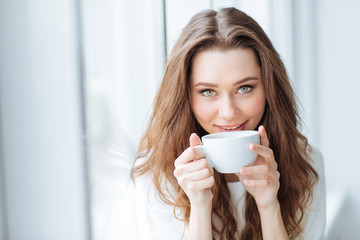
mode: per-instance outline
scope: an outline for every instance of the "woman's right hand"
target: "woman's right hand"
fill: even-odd
[[[214,173],[213,168],[209,165],[201,148],[196,148],[195,146],[203,144],[197,134],[193,133],[190,137],[190,147],[185,150],[175,161],[175,166],[174,175],[177,179],[179,184],[186,194],[189,199],[192,206],[200,206],[206,204],[211,204],[213,196],[211,188],[214,183]]]

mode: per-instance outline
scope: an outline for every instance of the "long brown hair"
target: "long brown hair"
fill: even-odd
[[[147,161],[140,164],[134,164],[131,175],[133,179],[137,176],[150,172],[160,197],[165,203],[174,205],[174,216],[188,223],[190,215],[190,205],[189,200],[184,192],[179,186],[173,174],[175,160],[189,145],[189,135],[194,132],[201,136],[206,133],[196,120],[191,110],[189,94],[190,88],[189,78],[191,71],[192,60],[197,53],[211,49],[219,49],[224,51],[236,48],[252,48],[256,54],[261,68],[265,91],[266,101],[265,113],[259,124],[264,125],[270,141],[270,147],[274,152],[280,174],[280,187],[277,198],[280,204],[283,221],[290,238],[298,237],[302,230],[300,223],[304,215],[305,209],[312,199],[312,188],[318,179],[318,175],[309,162],[309,156],[307,139],[302,135],[298,129],[300,122],[295,100],[295,96],[288,78],[284,65],[269,39],[260,26],[250,17],[241,11],[234,8],[225,8],[218,12],[211,10],[206,10],[195,15],[183,30],[174,48],[167,64],[163,80],[155,99],[153,111],[146,131],[141,140],[138,152],[138,158],[146,157]],[[234,208],[231,204],[229,190],[223,175],[215,171],[215,183],[213,187],[213,232],[222,239],[262,239],[260,216],[254,198],[247,192],[244,209],[245,219],[245,227],[241,233],[237,233],[237,226],[234,214]],[[170,195],[164,184],[170,184],[177,192],[177,196]],[[214,217],[221,223],[219,227],[214,225]],[[177,208],[181,210],[181,217],[175,214]]]

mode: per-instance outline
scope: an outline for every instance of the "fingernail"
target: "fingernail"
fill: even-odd
[[[251,150],[255,150],[256,148],[255,144],[251,143],[249,147]]]
[[[246,179],[244,181],[245,186],[246,185],[251,185],[251,181]]]
[[[246,170],[245,168],[241,168],[240,171],[241,174],[243,174],[247,171]]]
[[[264,132],[265,130],[264,126],[262,124],[259,128],[260,131]]]

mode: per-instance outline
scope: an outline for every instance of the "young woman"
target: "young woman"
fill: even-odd
[[[226,8],[218,12],[209,10],[201,12],[194,16],[182,32],[174,48],[167,64],[163,80],[156,97],[153,112],[147,129],[141,141],[137,157],[131,173],[137,194],[137,209],[139,227],[143,233],[141,239],[302,239],[320,239],[324,238],[325,220],[325,187],[323,169],[323,161],[320,153],[309,146],[306,139],[298,130],[299,121],[294,94],[285,69],[279,55],[262,29],[254,20],[244,13],[234,8]],[[229,174],[220,174],[209,165],[201,149],[193,147],[201,144],[200,136],[210,133],[243,130],[259,130],[260,144],[252,144],[248,147],[259,155],[254,165],[239,169],[239,173]]]

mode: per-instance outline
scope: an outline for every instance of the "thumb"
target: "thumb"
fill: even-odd
[[[200,138],[196,133],[192,133],[189,140],[190,142],[190,147],[196,146],[198,145],[202,145],[201,139]]]

